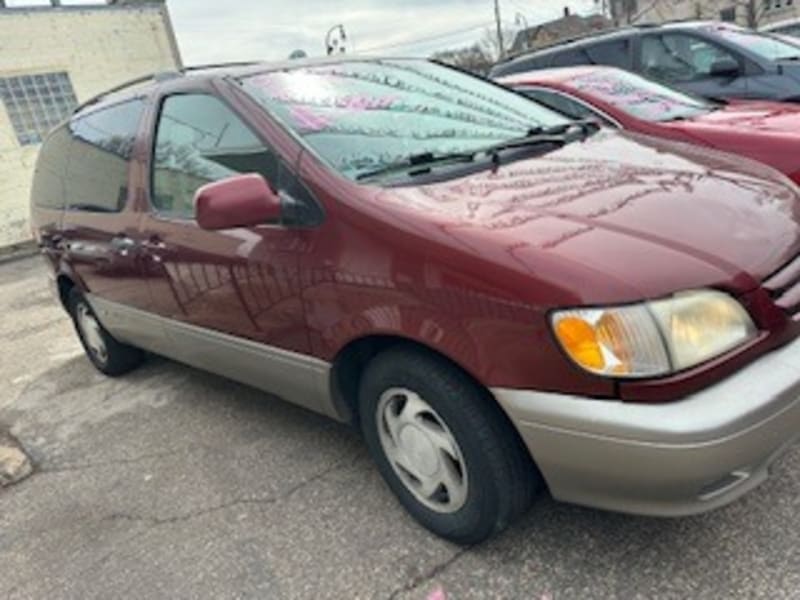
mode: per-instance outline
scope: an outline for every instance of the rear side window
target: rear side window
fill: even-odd
[[[593,64],[586,48],[582,47],[578,47],[562,51],[556,54],[553,59],[551,66],[556,67],[573,66],[580,65]]]
[[[144,100],[136,99],[76,117],[70,124],[72,141],[68,171],[69,187],[68,191],[69,209],[95,212],[119,212],[124,208],[128,195],[129,162],[144,108]]]
[[[586,52],[592,64],[611,66],[628,69],[631,66],[629,38],[621,38],[602,42],[587,47]]]
[[[70,134],[67,126],[63,125],[52,132],[45,140],[39,152],[33,182],[31,196],[33,205],[40,208],[61,210],[65,207],[65,185],[71,140]]]
[[[512,74],[534,70],[548,67],[552,56],[548,54],[546,55],[538,56],[522,57],[512,61],[500,63],[496,65],[490,70],[489,77],[496,78]]]
[[[552,109],[562,113],[574,119],[593,118],[598,116],[584,104],[560,93],[539,88],[523,88],[518,91]]]
[[[800,37],[800,24],[795,24],[783,28],[777,29],[771,33],[778,33],[796,37]]]

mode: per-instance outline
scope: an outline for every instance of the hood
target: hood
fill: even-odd
[[[800,184],[800,165],[796,159],[800,146],[800,105],[791,103],[733,101],[723,109],[687,120],[659,123],[660,129],[673,131],[700,143],[755,160],[777,169]]]
[[[745,132],[766,132],[779,134],[800,135],[800,104],[771,102],[737,101],[732,101],[722,109],[703,114],[688,121],[676,121],[663,124],[679,128],[700,126],[712,128],[739,129]]]
[[[621,301],[666,295],[684,289],[717,285],[735,292],[746,292],[800,251],[800,209],[796,188],[774,171],[755,163],[711,150],[629,133],[602,131],[583,143],[573,143],[549,154],[500,166],[496,172],[486,171],[441,183],[384,189],[378,199],[405,213],[414,212],[428,227],[429,236],[470,251],[492,264],[529,273],[534,279],[569,289],[571,299],[587,302]]]

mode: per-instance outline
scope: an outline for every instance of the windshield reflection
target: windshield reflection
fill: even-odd
[[[263,73],[243,79],[241,83],[246,91],[304,141],[325,161],[346,177],[356,180],[359,174],[397,163],[413,155],[428,153],[438,155],[472,151],[523,136],[534,127],[554,127],[568,122],[564,117],[515,93],[483,80],[437,64],[421,60],[354,60],[331,65],[315,66]]]
[[[654,122],[660,122],[692,117],[712,111],[717,107],[706,101],[672,89],[629,72],[608,68],[571,78],[568,84],[577,90],[592,95],[603,101],[618,107],[636,118]]]

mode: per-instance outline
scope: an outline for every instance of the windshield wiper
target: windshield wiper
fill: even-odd
[[[474,160],[475,156],[475,152],[462,152],[442,153],[422,152],[424,153],[413,154],[399,161],[387,164],[372,170],[360,173],[356,176],[356,180],[360,181],[388,173],[405,170],[411,175],[417,175],[429,172],[431,166],[442,163],[459,162],[470,162]]]
[[[574,141],[582,141],[598,130],[601,126],[595,119],[585,119],[567,122],[561,125],[545,128],[538,126],[530,129],[526,135],[518,138],[514,138],[488,147],[477,152],[490,154],[496,162],[498,153],[506,150],[532,146],[550,144],[562,146]]]
[[[471,151],[463,152],[441,153],[425,152],[411,155],[397,162],[389,163],[375,169],[359,173],[355,180],[360,181],[399,171],[405,171],[411,176],[429,173],[434,165],[468,162],[473,162],[478,155],[483,154],[490,156],[493,162],[497,163],[499,159],[499,153],[505,150],[531,146],[551,144],[561,146],[571,142],[584,139],[599,129],[600,125],[597,121],[590,119],[570,121],[561,125],[546,128],[539,126],[529,129],[526,135]]]

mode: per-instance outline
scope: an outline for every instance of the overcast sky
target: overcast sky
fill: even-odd
[[[418,55],[427,55],[436,50],[465,46],[481,38],[487,28],[493,27],[494,13],[493,0],[167,0],[183,57],[186,65],[234,60],[282,59],[295,49],[303,49],[310,55],[324,54],[324,35],[331,26],[342,23],[349,38],[349,51]],[[512,28],[518,12],[532,25],[561,16],[565,5],[581,15],[594,11],[595,0],[501,0],[502,21]],[[8,5],[48,3],[46,0],[9,0]],[[64,0],[64,4],[98,3],[96,0]]]

